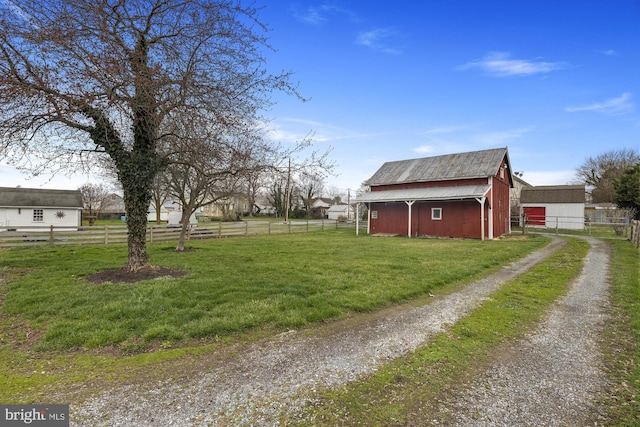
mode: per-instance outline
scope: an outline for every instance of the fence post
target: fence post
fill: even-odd
[[[288,224],[288,232],[291,233],[291,222],[289,219]]]
[[[221,238],[222,230],[222,221],[219,222],[218,233],[218,238]]]
[[[306,232],[309,232],[309,219],[307,219],[306,224]]]
[[[152,226],[149,227],[150,235],[150,241],[152,244],[153,240],[153,233],[154,227]]]
[[[272,222],[268,221],[268,235],[272,234],[271,233],[271,223]]]
[[[324,225],[325,225],[324,221],[325,221],[323,217],[322,222],[321,231],[324,231]]]
[[[108,226],[105,225],[104,243],[105,245],[108,244]]]
[[[53,245],[54,243],[54,226],[52,225],[50,225],[49,242],[50,245]]]
[[[249,223],[247,220],[245,223],[245,235],[246,235],[250,234],[248,233],[249,229],[248,231],[249,227]]]
[[[187,233],[186,240],[190,240],[192,227],[191,224],[189,224],[187,229]]]

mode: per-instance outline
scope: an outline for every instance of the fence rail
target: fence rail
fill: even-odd
[[[21,226],[14,229],[8,228],[0,228],[0,247],[8,247],[42,245],[81,244],[105,244],[126,243],[128,235],[127,226],[89,226],[77,228],[51,226],[47,228]],[[196,227],[189,228],[187,234],[187,240],[231,237],[236,236],[261,235],[321,231],[345,228],[355,230],[356,222],[342,222],[330,220],[291,221],[287,223],[253,220],[238,222],[202,222]],[[177,241],[180,234],[180,228],[154,225],[147,227],[147,242]],[[359,222],[360,229],[366,230],[366,222]]]

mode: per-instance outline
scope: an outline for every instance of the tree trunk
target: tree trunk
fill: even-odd
[[[176,251],[183,252],[185,248],[186,237],[187,231],[190,226],[191,208],[183,207],[181,218],[181,230],[177,247],[176,246]]]
[[[145,189],[146,186],[136,183],[126,182],[122,180],[127,211],[128,241],[128,260],[125,269],[129,273],[152,268],[149,262],[149,257],[146,247],[146,237],[147,215],[148,208],[151,196]]]

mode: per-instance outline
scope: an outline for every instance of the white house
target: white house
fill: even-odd
[[[354,215],[353,210],[349,205],[343,204],[336,204],[338,205],[333,205],[328,208],[328,219],[331,220],[354,219]]]
[[[537,227],[583,230],[585,213],[585,185],[565,185],[563,186],[548,186],[526,187],[522,188],[520,198],[521,213],[526,219],[527,225]]]
[[[0,231],[5,231],[9,229],[18,229],[22,227],[37,227],[48,228],[52,226],[59,228],[77,228],[81,226],[83,202],[81,192],[77,190],[60,190],[0,187]]]

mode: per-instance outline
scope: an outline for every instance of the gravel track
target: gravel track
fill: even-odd
[[[596,403],[600,394],[607,384],[601,354],[598,348],[598,333],[602,331],[607,317],[608,300],[607,296],[609,255],[605,244],[595,239],[587,238],[592,247],[585,260],[585,266],[579,277],[574,281],[568,293],[553,306],[537,330],[501,354],[495,364],[476,379],[472,385],[442,408],[441,412],[442,418],[432,421],[431,425],[439,425],[444,419],[446,425],[463,426],[573,426],[604,425]]]
[[[555,237],[548,246],[454,293],[442,296],[421,307],[406,306],[362,317],[362,322],[335,322],[309,330],[293,331],[225,353],[224,357],[212,352],[202,364],[199,377],[165,380],[150,378],[148,382],[106,391],[81,403],[72,405],[71,425],[94,426],[277,426],[278,416],[297,414],[316,387],[338,385],[375,371],[387,360],[402,356],[422,345],[431,337],[465,316],[503,284],[523,273],[563,246],[565,242]],[[443,409],[442,420],[457,414],[457,425],[580,425],[566,422],[592,411],[591,396],[604,380],[599,373],[598,356],[594,334],[586,331],[602,323],[606,301],[606,268],[608,261],[604,245],[591,238],[592,249],[587,258],[587,266],[567,297],[557,304],[540,330],[511,350],[511,356],[498,363],[463,395]],[[542,404],[559,407],[554,411],[547,411]],[[524,359],[524,367],[517,361]]]

